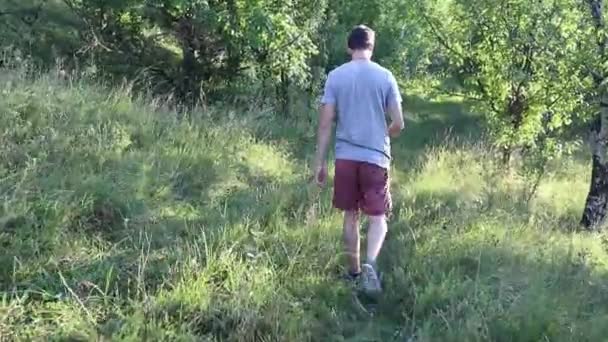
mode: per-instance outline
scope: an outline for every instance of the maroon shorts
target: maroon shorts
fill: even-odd
[[[378,216],[387,215],[391,209],[392,204],[389,186],[389,177],[388,170],[370,163],[338,159],[335,163],[334,195],[333,202],[335,208],[347,211],[363,211],[366,215],[373,216]]]

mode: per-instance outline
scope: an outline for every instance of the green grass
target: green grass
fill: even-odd
[[[319,191],[308,183],[310,155],[314,147],[314,125],[306,120],[285,120],[256,114],[257,108],[230,116],[227,109],[195,114],[191,122],[177,122],[175,113],[148,99],[129,100],[128,89],[107,90],[84,82],[61,82],[48,75],[29,80],[19,72],[0,72],[0,289],[0,334],[4,340],[359,341],[599,341],[608,336],[608,236],[573,231],[582,206],[588,179],[587,165],[569,160],[556,162],[531,203],[525,203],[527,182],[516,174],[501,175],[483,143],[476,119],[458,99],[430,99],[412,94],[407,98],[409,130],[396,144],[393,183],[396,205],[381,263],[387,288],[374,318],[359,314],[352,302],[349,288],[337,279],[343,271],[340,214],[330,208],[331,190]]]

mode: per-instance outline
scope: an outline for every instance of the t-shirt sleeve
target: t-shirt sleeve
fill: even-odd
[[[388,80],[388,89],[386,103],[388,107],[390,107],[394,105],[397,105],[402,103],[402,99],[398,84],[396,79],[392,73],[389,73]]]
[[[321,101],[322,104],[336,104],[337,100],[337,96],[334,84],[333,83],[333,78],[331,73],[330,72],[325,83],[324,92]]]

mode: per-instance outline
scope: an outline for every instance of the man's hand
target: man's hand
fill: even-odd
[[[327,164],[325,163],[320,163],[322,164],[316,166],[315,168],[315,172],[314,177],[316,183],[319,187],[323,187],[326,185],[328,173],[327,168]]]
[[[389,107],[389,113],[391,117],[391,123],[388,129],[388,133],[391,138],[396,138],[400,135],[402,130],[405,128],[405,124],[403,116],[402,109],[400,103],[396,103]]]
[[[392,138],[396,138],[400,135],[402,130],[404,129],[403,125],[399,123],[394,122],[389,126],[388,131],[388,135]]]

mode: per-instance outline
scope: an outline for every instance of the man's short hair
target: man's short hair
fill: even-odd
[[[375,41],[375,32],[367,26],[363,25],[359,25],[354,27],[349,35],[348,40],[348,47],[352,50],[364,50],[373,49]]]

